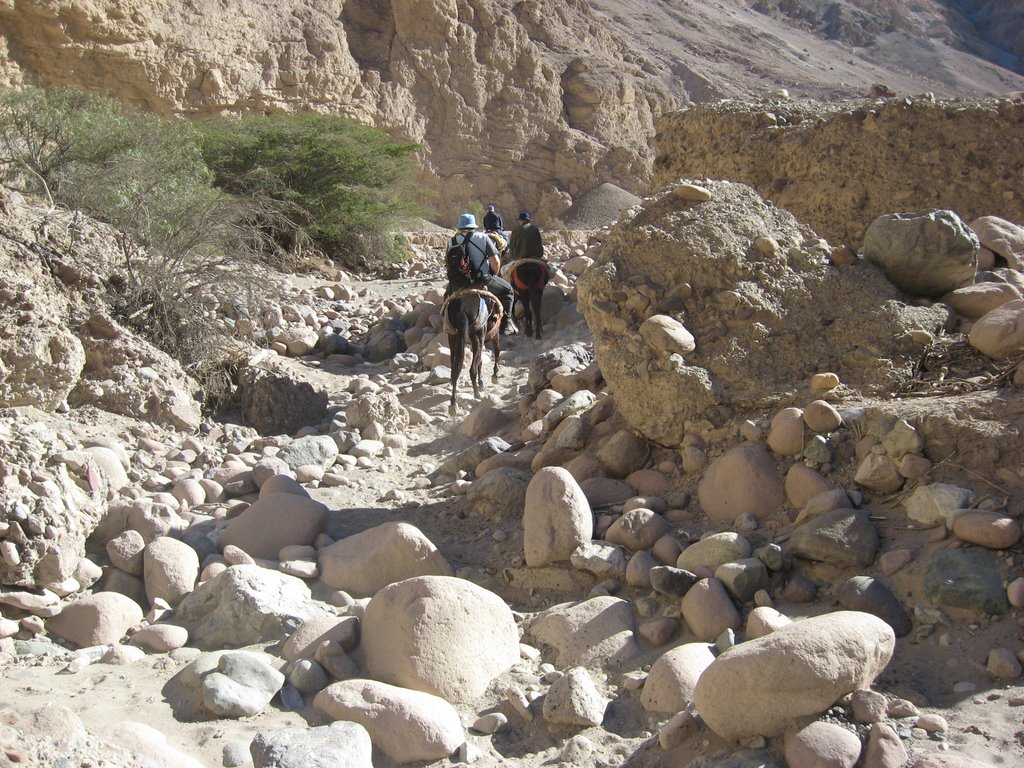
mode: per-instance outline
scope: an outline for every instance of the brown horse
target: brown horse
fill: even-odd
[[[549,270],[546,263],[537,259],[522,259],[511,263],[508,270],[508,278],[515,290],[516,300],[522,304],[524,313],[525,336],[541,340],[541,310],[543,291],[549,279]]]
[[[469,339],[472,352],[472,361],[470,367],[470,378],[475,398],[479,399],[483,384],[481,374],[484,345],[490,346],[494,361],[492,382],[497,382],[498,362],[500,351],[500,321],[503,313],[500,302],[489,292],[476,289],[465,289],[454,292],[446,301],[442,309],[451,352],[451,395],[449,411],[452,415],[457,413],[456,391],[458,379],[461,373],[465,357],[465,341]]]

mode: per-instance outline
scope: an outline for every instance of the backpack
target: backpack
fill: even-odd
[[[468,252],[469,237],[465,236],[462,242],[458,242],[456,237],[453,238],[447,250],[445,262],[447,278],[451,285],[456,288],[467,287],[473,284],[479,276],[477,272],[473,267]]]

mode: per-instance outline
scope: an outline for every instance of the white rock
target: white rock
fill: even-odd
[[[406,689],[371,680],[354,679],[335,683],[318,693],[312,705],[333,719],[355,722],[366,728],[375,747],[396,763],[424,762],[446,759],[466,741],[459,714],[452,705],[443,699],[428,693]]]
[[[851,611],[841,611],[796,622],[761,638],[736,645],[717,658],[702,674],[695,688],[696,709],[710,728],[723,738],[737,740],[757,736],[771,737],[779,735],[796,720],[822,712],[843,696],[861,688],[868,688],[891,659],[896,638],[891,627],[873,615]],[[749,706],[754,701],[771,702],[771,706]]]
[[[598,726],[602,723],[609,700],[600,694],[586,669],[577,667],[569,670],[551,685],[545,697],[542,709],[545,720],[553,724],[585,727]]]
[[[421,576],[396,583],[382,589],[369,601],[362,620],[362,642],[367,670],[376,679],[413,689],[431,692],[453,702],[465,702],[482,695],[493,679],[520,660],[519,636],[512,612],[498,596],[468,581],[444,576]]]
[[[452,568],[433,543],[416,527],[408,523],[388,522],[337,541],[319,551],[318,558],[322,581],[330,587],[343,590],[357,596],[371,596],[389,584],[418,576],[452,576]]]
[[[524,550],[527,566],[537,567],[561,560],[567,560],[579,546],[589,543],[593,535],[593,518],[589,502],[579,485],[568,471],[560,467],[545,467],[536,472],[528,485],[523,509]]]
[[[644,685],[640,700],[642,705],[646,710],[654,712],[675,713],[685,709],[693,703],[693,692],[700,675],[715,659],[710,645],[703,643],[686,643],[663,653],[652,665]]]

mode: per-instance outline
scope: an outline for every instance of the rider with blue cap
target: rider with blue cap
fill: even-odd
[[[511,284],[499,276],[501,263],[497,247],[492,239],[486,233],[478,231],[475,216],[471,213],[462,213],[458,219],[457,232],[449,245],[465,244],[475,278],[474,285],[487,290],[498,298],[504,310],[500,332],[503,335],[510,335],[516,332],[515,325],[511,322],[514,294]]]

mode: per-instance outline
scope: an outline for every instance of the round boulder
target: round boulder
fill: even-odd
[[[581,487],[567,470],[560,467],[547,467],[539,470],[528,483],[523,511],[524,549],[527,566],[540,567],[556,561],[568,560],[577,547],[590,542],[593,535],[593,518],[590,505]]]
[[[434,544],[415,525],[399,522],[388,522],[337,541],[320,551],[318,559],[322,581],[332,588],[343,590],[357,596],[371,596],[387,585],[414,577],[430,575],[451,576],[453,570]]]
[[[135,602],[122,594],[108,591],[85,596],[64,607],[61,612],[46,622],[47,631],[82,647],[114,644],[119,642],[131,627],[141,622],[143,618],[142,608]]]
[[[256,558],[276,560],[282,547],[292,545],[310,545],[323,530],[326,523],[327,506],[310,498],[292,493],[276,493],[260,498],[237,517],[233,518],[220,536],[220,546],[234,545]]]
[[[784,484],[768,451],[759,444],[747,443],[731,450],[711,463],[698,487],[698,496],[702,509],[713,522],[731,522],[741,515],[749,513],[760,521],[773,516],[780,511],[786,500]]]
[[[896,287],[911,296],[920,296],[938,299],[946,293],[973,282],[977,267],[977,255],[980,245],[977,235],[952,211],[931,209],[920,212],[888,214],[878,217],[866,230],[863,247],[863,259],[876,265]]]
[[[498,596],[468,581],[444,576],[422,576],[393,584],[379,591],[369,602],[362,620],[362,642],[368,671],[374,678],[403,687],[428,692],[457,703],[471,700],[482,694],[494,678],[519,661],[519,635],[511,610]]]

